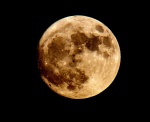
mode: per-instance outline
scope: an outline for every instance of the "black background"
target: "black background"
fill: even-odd
[[[106,110],[106,114],[111,111],[112,112],[116,110],[116,108],[126,108],[128,103],[134,106],[134,98],[138,98],[143,95],[140,95],[137,87],[138,81],[137,74],[134,72],[138,72],[136,67],[137,67],[136,61],[138,61],[136,53],[138,48],[137,44],[139,44],[137,39],[133,36],[139,27],[137,25],[139,18],[142,18],[143,14],[139,12],[139,7],[130,3],[120,2],[115,4],[111,3],[94,2],[90,1],[83,2],[75,1],[64,1],[66,2],[46,3],[40,3],[40,5],[27,3],[22,3],[14,9],[7,14],[9,15],[13,15],[13,17],[10,16],[11,20],[10,24],[12,28],[12,37],[14,37],[13,42],[10,38],[9,48],[13,50],[10,51],[13,56],[12,61],[12,68],[11,74],[16,74],[11,77],[9,74],[7,77],[10,82],[7,89],[11,89],[8,95],[11,102],[20,107],[20,111],[27,109],[30,113],[30,110],[37,111],[41,108],[47,109],[49,114],[51,113],[60,115],[60,113],[69,114],[76,112],[77,116],[81,116],[83,115],[78,113],[90,113],[88,114],[96,113],[102,110]],[[95,18],[103,23],[113,32],[117,39],[120,46],[121,54],[121,61],[120,68],[116,77],[112,84],[104,91],[98,95],[87,99],[79,100],[75,100],[63,97],[58,95],[49,89],[46,85],[42,80],[37,66],[37,47],[40,39],[42,35],[49,26],[58,20],[71,15],[83,15]],[[14,77],[14,80],[11,79]],[[113,109],[109,108],[113,107]]]

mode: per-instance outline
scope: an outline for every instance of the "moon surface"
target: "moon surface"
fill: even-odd
[[[46,83],[49,88],[58,94],[65,97],[73,99],[83,99],[92,97],[97,95],[106,89],[114,80],[118,72],[120,65],[121,58],[120,49],[118,42],[116,38],[109,28],[101,22],[93,18],[86,16],[78,15],[73,16],[69,16],[61,19],[57,21],[48,28],[44,33],[41,38],[39,42],[38,49],[38,67],[40,71],[42,80]]]

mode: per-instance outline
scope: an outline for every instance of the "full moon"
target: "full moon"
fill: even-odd
[[[104,24],[98,20],[91,17],[79,15],[69,16],[61,19],[52,24],[43,34],[39,41],[38,48],[38,67],[41,75],[41,79],[45,82],[50,89],[56,93],[67,98],[76,99],[83,99],[92,97],[97,95],[104,91],[114,80],[118,72],[120,66],[121,56],[119,44],[116,38],[110,29]]]

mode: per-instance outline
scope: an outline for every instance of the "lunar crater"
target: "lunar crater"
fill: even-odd
[[[104,31],[103,27],[100,25],[96,25],[95,29],[101,33],[105,32]]]
[[[87,40],[88,39],[84,33],[77,32],[77,33],[72,34],[71,37],[72,42],[73,40],[74,45],[78,46],[84,44]]]

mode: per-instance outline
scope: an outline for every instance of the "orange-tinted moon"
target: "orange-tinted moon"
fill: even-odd
[[[85,16],[78,15],[74,16],[71,16],[63,18],[59,20],[50,26],[44,33],[41,38],[39,42],[38,49],[38,64],[42,79],[46,83],[49,88],[58,94],[65,97],[75,99],[83,99],[98,95],[100,93],[106,89],[112,83],[116,76],[118,72],[120,65],[121,57],[120,48],[118,42],[116,38],[109,28],[101,22],[93,18]]]

